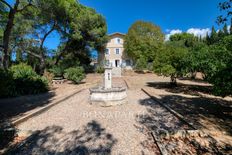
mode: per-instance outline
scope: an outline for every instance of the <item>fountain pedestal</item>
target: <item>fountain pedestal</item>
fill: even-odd
[[[112,87],[112,67],[105,67],[104,80],[104,86],[102,87],[100,86],[95,88],[91,88],[90,91],[90,100],[91,104],[94,104],[107,107],[108,106],[120,105],[125,103],[127,102],[126,98],[127,98],[126,88],[124,87]]]

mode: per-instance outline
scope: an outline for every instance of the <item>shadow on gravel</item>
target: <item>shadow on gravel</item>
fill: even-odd
[[[41,107],[46,105],[50,103],[51,99],[56,95],[54,93],[48,92],[49,93],[45,93],[37,95],[31,95],[18,97],[12,98],[0,99],[0,150],[7,147],[14,139],[16,135],[17,130],[11,122],[11,119],[17,117],[21,117],[25,113],[38,107]]]
[[[65,154],[81,155],[96,154],[110,154],[112,148],[117,141],[113,136],[105,131],[97,121],[91,121],[85,126],[79,130],[76,130],[66,133],[61,126],[50,126],[40,131],[35,132],[22,143],[14,147],[16,148],[6,153],[7,154],[16,154],[20,155],[31,154],[46,154],[50,155]]]
[[[220,99],[216,99],[200,97],[194,98],[189,98],[177,95],[165,95],[159,100],[161,101],[168,106],[179,113],[187,119],[196,122],[198,125],[197,129],[198,128],[202,128],[202,125],[207,128],[207,121],[208,121],[215,126],[212,127],[219,129],[217,130],[220,131],[227,135],[232,136],[232,123],[231,125],[232,119],[232,111],[231,102]]]
[[[198,132],[185,123],[179,119],[152,99],[148,98],[140,101],[140,104],[147,107],[147,113],[143,115],[138,115],[137,119],[140,124],[143,125],[152,132],[155,137],[155,139],[159,141],[160,145],[159,147],[168,151],[168,154],[208,154],[217,154],[221,155],[224,154],[228,154],[232,149],[231,145],[226,143],[223,145],[217,145],[217,142],[213,138],[206,135],[190,134],[184,134],[187,132],[180,132],[183,131],[190,131],[190,133]],[[160,99],[156,98],[158,100],[164,102],[173,109],[184,116],[185,120],[191,120],[190,123],[193,120],[199,123],[199,121],[210,117],[210,121],[216,121],[212,123],[217,125],[218,129],[224,131],[228,131],[232,128],[231,123],[231,116],[222,113],[232,109],[225,109],[221,111],[217,109],[219,107],[210,107],[213,109],[201,109],[203,105],[211,104],[209,103],[202,103],[201,101],[197,101],[196,98],[192,99],[182,98],[179,96],[172,95],[170,96],[164,96]],[[202,126],[197,126],[198,129],[202,128]],[[214,116],[214,114],[218,114],[220,116]],[[203,114],[206,118],[202,118]],[[201,103],[202,105],[196,105]],[[213,111],[207,111],[209,110],[215,110]]]
[[[10,118],[21,116],[26,112],[36,108],[44,106],[50,103],[51,99],[56,95],[52,92],[50,92],[46,93],[37,95],[32,95],[24,96],[13,98],[0,99],[0,123],[12,119]]]
[[[177,95],[173,94],[174,95],[165,95],[161,96],[161,99],[156,98],[179,113],[190,120],[193,120],[200,125],[197,127],[199,128],[203,127],[200,124],[206,125],[207,122],[201,122],[205,120],[209,121],[214,124],[214,128],[216,128],[220,131],[225,133],[230,136],[232,136],[232,112],[232,103],[228,101],[218,98],[209,98],[200,96],[196,97],[186,97],[176,94]],[[197,93],[198,92],[210,93],[207,92],[211,90],[211,87],[207,86],[202,86],[190,85],[180,84],[179,83],[177,87],[170,87],[170,83],[148,83],[148,86],[158,89],[163,89],[169,92],[176,93],[183,93],[191,95],[196,95]]]
[[[140,104],[147,107],[147,113],[142,115],[137,116],[138,122],[143,125],[150,130],[154,132],[158,135],[168,132],[174,132],[180,130],[192,130],[192,128],[188,126],[188,125],[181,121],[171,113],[164,108],[162,107],[156,102],[150,98],[146,98],[148,99],[140,100]]]
[[[199,93],[209,94],[212,95],[212,86],[204,86],[198,85],[184,84],[179,82],[178,84],[177,82],[177,86],[170,85],[170,82],[149,82],[148,81],[147,86],[152,87],[158,89],[163,89],[169,92],[174,93],[182,93],[190,95],[199,96]]]

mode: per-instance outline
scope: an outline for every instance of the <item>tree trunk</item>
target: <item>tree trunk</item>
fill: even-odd
[[[3,60],[3,65],[4,69],[8,69],[9,65],[10,57],[9,48],[10,36],[13,28],[15,15],[16,14],[19,3],[19,0],[16,0],[16,4],[15,2],[14,8],[10,8],[10,12],[9,12],[7,24],[4,31],[3,42],[3,55],[4,53]]]
[[[69,43],[66,43],[65,47],[64,48],[56,58],[56,60],[54,64],[55,65],[57,65],[62,57],[65,53],[67,49],[68,45],[67,44]]]
[[[43,55],[40,60],[40,64],[39,69],[40,75],[43,75],[44,71],[46,67],[45,58],[45,56]]]

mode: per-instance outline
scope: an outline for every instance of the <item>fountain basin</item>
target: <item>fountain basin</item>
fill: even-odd
[[[91,104],[94,104],[106,107],[108,106],[112,106],[119,105],[123,104],[127,102],[126,98],[127,98],[126,88],[122,87],[114,87],[107,89],[106,89],[103,87],[95,87],[90,89],[90,100]]]

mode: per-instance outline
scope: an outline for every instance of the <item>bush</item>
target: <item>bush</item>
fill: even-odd
[[[29,66],[25,64],[20,64],[18,65],[13,66],[8,70],[10,71],[5,71],[1,70],[0,79],[0,97],[11,97],[23,95],[36,94],[48,91],[48,80],[44,77],[42,77],[36,74],[36,72]]]
[[[136,62],[135,69],[138,71],[142,71],[146,69],[147,69],[147,62],[145,58],[143,57],[139,58]]]
[[[24,79],[28,78],[38,77],[36,76],[38,76],[34,70],[33,71],[32,67],[27,65],[23,63],[17,65],[15,65],[10,68],[10,72],[13,73],[13,78],[15,79],[26,78]]]
[[[100,73],[104,73],[105,70],[104,67],[100,66],[97,66],[96,71],[96,72],[102,74]]]
[[[67,79],[72,81],[76,83],[81,83],[79,82],[85,78],[84,69],[81,67],[71,67],[73,68],[69,68],[65,70],[64,78],[65,77]]]
[[[45,70],[44,75],[43,73],[43,77],[45,77],[48,81],[50,86],[52,83],[53,78],[54,80],[54,74],[49,72]]]
[[[14,82],[13,76],[11,72],[7,71],[5,71],[2,69],[0,69],[0,98],[11,96],[17,96],[16,88]]]
[[[63,67],[59,66],[54,66],[48,70],[50,71],[49,72],[53,73],[55,77],[63,77],[64,73],[64,71]]]

